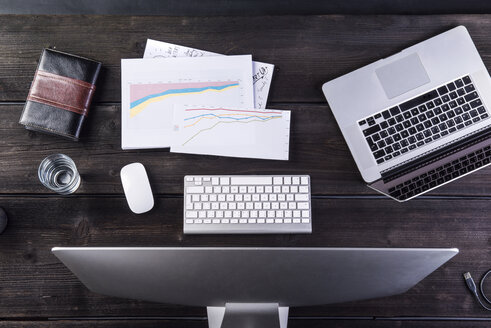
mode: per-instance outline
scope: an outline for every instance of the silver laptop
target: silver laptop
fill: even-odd
[[[491,126],[490,114],[491,102],[491,78],[465,26],[459,26],[446,32],[324,84],[322,89],[364,180],[370,187],[399,201],[405,201],[478,170],[490,164]]]

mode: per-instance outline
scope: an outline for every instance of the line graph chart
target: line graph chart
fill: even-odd
[[[254,92],[251,72],[252,68],[252,58],[249,54],[244,56],[162,58],[142,59],[121,59],[121,79],[122,99],[121,103],[122,131],[121,137],[123,149],[158,148],[170,147],[173,142],[174,134],[174,106],[194,106],[248,108],[254,108]]]
[[[263,111],[223,108],[175,108],[175,125],[178,131],[178,135],[174,146],[170,146],[172,151],[240,157],[278,159],[288,159],[290,118],[290,111],[271,110]]]
[[[262,112],[261,115],[251,115],[250,111],[246,111],[225,109],[213,109],[210,111],[219,110],[225,112],[242,112],[240,113],[229,113],[223,114],[207,113],[184,118],[184,121],[190,121],[190,123],[183,126],[184,129],[192,127],[199,123],[203,119],[219,120],[209,127],[204,128],[198,131],[182,144],[183,146],[197,137],[202,133],[206,131],[209,131],[221,124],[239,124],[260,123],[264,123],[271,120],[282,118],[282,115],[275,112]],[[199,110],[203,112],[211,109],[187,109],[186,112]]]

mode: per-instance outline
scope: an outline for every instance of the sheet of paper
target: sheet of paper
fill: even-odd
[[[214,108],[195,106],[178,106],[174,107],[174,127],[176,131],[175,141],[171,147],[171,152],[214,155],[236,157],[285,160],[289,159],[290,111],[272,110],[268,109],[263,111],[255,109],[245,109],[226,107]]]
[[[251,55],[239,56],[188,58],[123,59],[121,64],[122,80],[122,149],[163,148],[171,146],[173,135],[173,108],[175,104],[198,104],[208,106],[232,106],[242,108],[253,108],[254,102],[251,71],[252,67]]]
[[[192,57],[215,56],[226,56],[220,54],[196,49],[150,39],[147,40],[143,58],[158,58],[181,57]],[[259,109],[265,109],[274,70],[274,65],[255,61],[253,61],[253,79],[255,103],[254,108]]]

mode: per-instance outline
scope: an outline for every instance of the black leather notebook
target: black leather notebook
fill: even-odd
[[[89,110],[90,105],[95,89],[95,85],[101,66],[100,62],[50,49],[44,49],[39,62],[19,123],[24,125],[26,129],[62,136],[75,140],[79,140],[80,132]]]

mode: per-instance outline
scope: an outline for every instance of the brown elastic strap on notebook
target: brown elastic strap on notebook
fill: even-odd
[[[35,75],[27,100],[45,104],[63,109],[87,116],[88,111],[93,94],[96,86],[87,82],[46,72],[47,71],[38,70]]]

